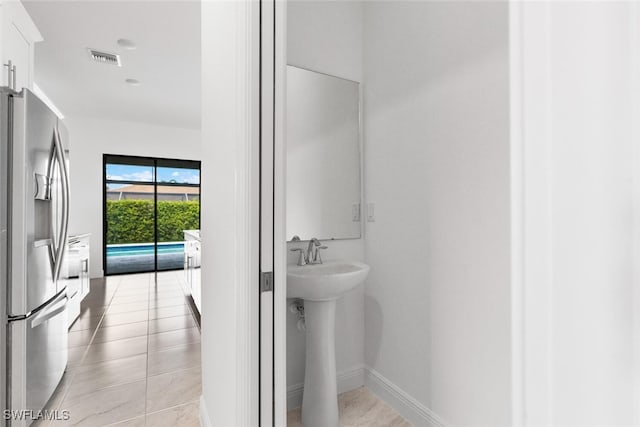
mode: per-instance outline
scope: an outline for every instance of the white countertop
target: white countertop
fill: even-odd
[[[201,241],[200,232],[200,230],[183,230],[185,240],[196,240]]]

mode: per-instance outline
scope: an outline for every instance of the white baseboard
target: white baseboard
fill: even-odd
[[[364,366],[360,366],[337,373],[337,385],[338,393],[342,393],[359,388],[364,385],[365,377],[365,370]],[[287,386],[287,411],[300,407],[302,403],[302,398],[304,386],[303,383]]]
[[[365,386],[397,411],[401,415],[417,427],[447,427],[446,423],[432,411],[427,407],[422,404],[399,387],[376,371],[368,367],[364,369],[365,377]]]
[[[212,427],[212,424],[207,410],[203,396],[202,395],[200,396],[199,413],[200,427]]]

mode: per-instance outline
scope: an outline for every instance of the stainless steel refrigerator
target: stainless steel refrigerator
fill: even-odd
[[[14,412],[13,418],[24,418],[7,422],[12,426],[29,425],[33,416],[43,409],[60,381],[66,367],[68,341],[66,284],[68,275],[66,259],[69,210],[69,189],[67,133],[57,116],[35,95],[27,89],[17,93],[9,89],[0,88],[0,267],[0,291],[2,295],[5,350],[3,364],[5,383],[4,394],[5,408]]]

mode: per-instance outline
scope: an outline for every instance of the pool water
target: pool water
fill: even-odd
[[[154,246],[153,242],[148,244],[111,245],[107,245],[107,257],[127,256],[146,255],[154,255]],[[169,243],[167,244],[158,244],[158,254],[167,254],[184,253],[184,243]]]

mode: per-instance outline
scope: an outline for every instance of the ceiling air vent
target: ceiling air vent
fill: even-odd
[[[90,55],[93,60],[99,62],[112,65],[121,66],[120,58],[119,55],[103,52],[92,49],[88,49]]]

